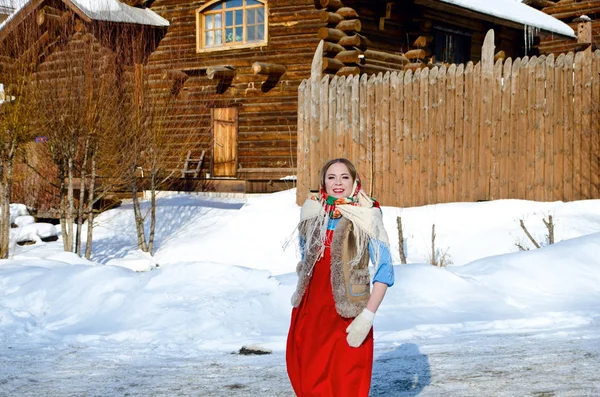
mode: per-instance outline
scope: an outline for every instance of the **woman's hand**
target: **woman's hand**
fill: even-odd
[[[355,348],[360,346],[363,342],[367,336],[371,329],[375,315],[376,314],[365,308],[352,322],[346,329],[347,337],[347,341],[350,346]]]

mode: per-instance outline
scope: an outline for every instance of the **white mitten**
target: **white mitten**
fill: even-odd
[[[347,341],[350,346],[355,348],[360,346],[363,342],[371,329],[375,315],[376,314],[365,308],[352,322],[346,329],[347,337]]]

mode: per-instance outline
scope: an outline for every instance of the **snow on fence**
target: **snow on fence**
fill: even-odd
[[[311,79],[303,81],[299,88],[298,124],[298,202],[302,202],[308,189],[318,189],[318,170],[327,160],[334,157],[347,157],[352,160],[365,180],[365,188],[385,206],[414,206],[437,203],[513,198],[544,201],[600,198],[600,137],[599,133],[600,77],[600,52],[588,50],[576,53],[500,60],[494,63],[493,30],[485,38],[481,62],[421,69],[374,75],[322,77],[322,43],[318,48],[313,61]]]

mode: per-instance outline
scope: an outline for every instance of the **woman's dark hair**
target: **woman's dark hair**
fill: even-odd
[[[320,183],[322,188],[325,189],[325,181],[326,173],[330,166],[336,163],[343,163],[347,167],[353,182],[357,179],[357,171],[355,167],[348,159],[344,158],[336,158],[331,160],[330,160],[322,167],[320,171],[319,176]]]

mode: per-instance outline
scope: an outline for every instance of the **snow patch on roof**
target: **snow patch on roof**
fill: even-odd
[[[151,10],[133,7],[127,5],[117,0],[71,0],[73,4],[86,14],[90,19],[114,22],[130,23],[154,26],[169,26],[169,22]]]
[[[71,0],[71,3],[80,10],[88,17],[93,20],[135,24],[152,26],[169,27],[169,22],[151,10],[133,7],[127,5],[117,0]],[[14,11],[0,26],[1,31],[11,19],[12,20],[25,5],[29,3],[29,0],[0,0],[0,7],[14,8]]]
[[[484,14],[507,20],[528,26],[534,27],[549,32],[556,33],[561,35],[575,38],[576,36],[572,28],[563,22],[541,11],[520,2],[520,0],[439,0],[445,3],[454,5]]]

